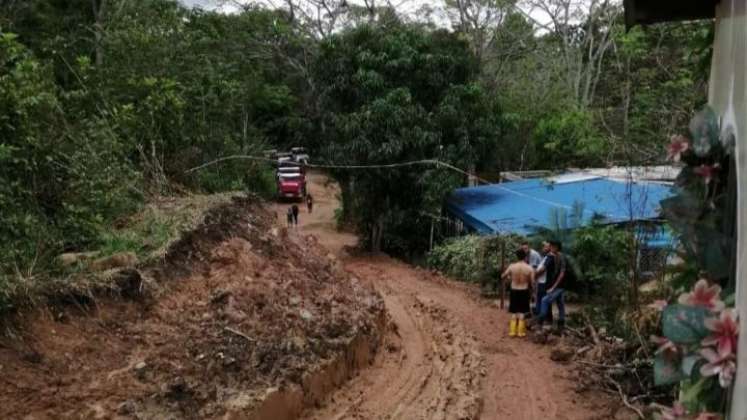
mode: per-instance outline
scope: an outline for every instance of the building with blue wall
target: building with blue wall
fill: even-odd
[[[578,173],[540,179],[527,179],[511,182],[456,189],[445,202],[445,212],[459,233],[496,234],[514,233],[527,236],[541,229],[551,229],[556,227],[559,214],[576,215],[582,226],[594,220],[603,224],[624,224],[645,222],[649,225],[660,223],[660,201],[673,195],[673,186],[669,183],[637,180],[629,181],[614,178]],[[670,246],[672,241],[665,229],[648,236],[647,245],[651,247]]]

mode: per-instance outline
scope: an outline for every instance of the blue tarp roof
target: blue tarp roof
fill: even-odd
[[[575,180],[567,178],[558,182],[552,182],[542,179],[533,179],[457,189],[449,197],[446,204],[447,210],[459,218],[469,227],[481,234],[503,233],[532,234],[536,227],[550,227],[553,214],[563,210],[570,215],[577,208],[583,208],[582,220],[587,223],[594,217],[600,217],[604,223],[620,223],[635,220],[646,220],[655,219],[660,216],[660,201],[673,195],[672,186],[650,182],[628,182],[602,177],[580,177]]]

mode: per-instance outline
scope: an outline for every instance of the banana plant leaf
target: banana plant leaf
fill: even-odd
[[[663,333],[666,338],[678,344],[691,344],[698,343],[709,334],[704,321],[711,316],[708,309],[700,307],[676,304],[667,306],[664,310],[662,315]]]
[[[680,364],[681,360],[677,358],[668,357],[664,352],[656,355],[654,362],[654,379],[656,386],[675,384],[688,377],[683,372]]]
[[[720,143],[719,134],[720,136],[718,117],[712,108],[706,107],[695,115],[690,122],[689,128],[693,143],[693,150],[698,157],[706,157],[710,152],[712,147],[717,147]]]

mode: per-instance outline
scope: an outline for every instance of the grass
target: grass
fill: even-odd
[[[171,244],[179,238],[182,232],[192,230],[200,224],[206,211],[215,206],[229,202],[234,193],[223,193],[208,195],[193,195],[175,198],[171,197],[157,200],[146,205],[142,210],[125,220],[120,227],[102,233],[99,247],[95,250],[102,256],[107,256],[123,252],[132,252],[137,255],[140,264],[146,264],[162,258]]]
[[[206,212],[213,207],[230,202],[235,193],[221,193],[208,195],[190,195],[179,197],[164,197],[153,200],[125,219],[117,222],[115,226],[108,226],[101,230],[98,243],[90,249],[78,250],[82,252],[92,252],[99,258],[132,251],[138,258],[137,265],[142,267],[163,259],[170,246],[181,237],[182,233],[195,229],[202,221]],[[111,270],[93,271],[86,262],[81,262],[66,268],[48,262],[42,265],[35,265],[25,270],[18,270],[13,274],[0,276],[0,316],[22,307],[33,306],[50,298],[69,296],[87,296],[93,298],[94,290],[116,290]]]

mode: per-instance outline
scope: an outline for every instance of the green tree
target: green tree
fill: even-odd
[[[582,111],[569,111],[557,114],[541,120],[535,129],[534,136],[536,142],[537,160],[542,163],[543,168],[562,169],[573,166],[580,167],[598,166],[603,164],[606,152],[604,139],[594,126],[594,122],[590,113]]]
[[[0,237],[7,247],[0,262],[6,263],[4,271],[10,271],[10,264],[22,267],[38,258],[45,258],[63,249],[79,247],[94,241],[103,225],[114,217],[133,209],[133,195],[138,196],[137,175],[126,159],[126,150],[122,148],[112,130],[112,123],[96,115],[74,120],[74,109],[65,109],[70,98],[87,96],[85,91],[60,92],[56,87],[51,66],[39,62],[30,51],[18,42],[15,34],[0,34],[0,134],[1,138],[0,203],[3,209]]]
[[[297,46],[303,42],[281,12],[251,8],[237,15],[191,11],[170,0],[98,0],[94,2],[72,1],[0,2],[0,26],[13,29],[18,35],[0,31],[0,185],[1,222],[0,239],[5,243],[0,261],[0,272],[4,275],[35,266],[43,269],[62,250],[84,250],[95,247],[112,222],[135,209],[150,194],[169,193],[174,182],[205,191],[246,188],[267,193],[274,186],[267,166],[235,162],[186,176],[185,170],[211,159],[234,153],[255,154],[267,144],[288,145],[302,140],[309,126],[299,97],[305,94],[305,75],[287,61],[302,52]]]
[[[620,27],[614,34],[615,48],[604,68],[605,76],[600,83],[600,93],[596,104],[617,160],[632,164],[659,163],[664,156],[664,147],[678,127],[685,125],[693,111],[704,103],[707,74],[702,72],[700,65],[704,52],[703,46],[711,33],[712,23],[665,24],[649,27],[636,27],[627,32]]]
[[[240,188],[243,183],[254,184],[245,176],[258,168],[242,162],[231,162],[186,176],[184,171],[205,161],[232,154],[256,154],[268,144],[287,146],[304,138],[301,133],[306,126],[298,107],[299,99],[294,90],[299,85],[297,71],[288,71],[281,61],[281,54],[295,36],[280,13],[266,10],[248,9],[239,15],[225,15],[197,10],[189,11],[170,1],[137,0],[123,3],[108,23],[103,54],[107,57],[103,69],[98,69],[91,82],[101,94],[102,106],[124,106],[131,110],[131,117],[120,133],[134,150],[152,191],[162,192],[170,180],[211,191]]]
[[[392,21],[385,24],[363,26],[332,37],[321,45],[319,59],[316,66],[317,83],[323,87],[327,129],[325,156],[336,163],[361,164],[385,164],[424,159],[440,159],[464,167],[472,167],[489,160],[494,154],[500,130],[500,116],[494,104],[474,81],[477,75],[475,58],[466,42],[453,34],[443,30],[429,31],[423,28]],[[355,171],[340,170],[333,173],[342,185],[344,206],[348,218],[354,221],[371,248],[406,254],[425,249],[428,244],[429,217],[440,209],[441,201],[449,189],[463,182],[463,176],[444,175],[444,169],[422,166],[410,166],[383,170]]]

